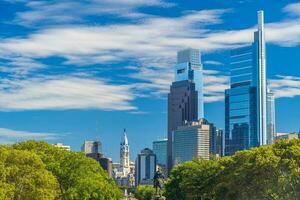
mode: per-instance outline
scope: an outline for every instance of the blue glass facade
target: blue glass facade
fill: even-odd
[[[266,72],[265,65],[265,45],[263,27],[263,15],[262,11],[258,11],[258,30],[254,34],[254,41],[251,45],[235,49],[231,51],[231,56],[230,71],[231,75],[230,80],[231,84],[230,89],[225,91],[225,155],[231,155],[238,151],[266,144],[267,142],[267,128],[266,124],[267,112]]]
[[[165,139],[161,140],[153,141],[152,146],[153,151],[156,155],[157,159],[157,164],[161,165],[162,166],[166,166],[167,164],[167,139]]]
[[[177,82],[185,80],[190,80],[194,82],[195,84],[195,88],[198,93],[198,119],[204,118],[204,113],[203,92],[203,68],[201,62],[201,54],[199,50],[195,49],[188,49],[180,51],[179,51],[177,55],[177,64],[175,67],[175,82]]]

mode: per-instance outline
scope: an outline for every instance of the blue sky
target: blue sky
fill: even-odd
[[[242,0],[238,1],[229,0],[175,1],[151,0],[84,0],[80,1],[64,0],[31,1],[27,0],[0,0],[0,143],[9,143],[26,139],[42,139],[52,143],[61,142],[71,145],[74,150],[78,150],[85,139],[101,139],[104,153],[115,161],[119,159],[119,146],[123,128],[127,128],[131,151],[131,160],[135,159],[136,153],[145,147],[151,147],[152,141],[166,136],[166,95],[173,78],[173,67],[176,60],[176,52],[184,48],[191,47],[200,49],[203,53],[202,60],[204,65],[205,83],[205,115],[208,120],[216,124],[219,128],[224,128],[224,111],[223,94],[228,85],[229,70],[228,65],[230,49],[252,42],[256,21],[256,12],[262,8],[265,12],[267,51],[267,70],[269,86],[276,94],[276,124],[277,132],[288,132],[299,131],[300,89],[300,1],[271,0],[267,1]]]

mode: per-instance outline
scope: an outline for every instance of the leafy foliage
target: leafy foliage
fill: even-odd
[[[155,191],[156,192],[153,186],[151,185],[141,185],[137,187],[135,193],[135,198],[137,198],[139,200],[152,200],[155,195]]]
[[[120,199],[121,193],[113,181],[100,166],[98,162],[88,157],[81,153],[69,152],[51,145],[45,142],[28,141],[17,143],[10,147],[0,147],[0,199],[33,199],[68,199],[66,200],[79,199],[86,200],[91,199],[95,200]],[[7,162],[14,163],[7,166]]]
[[[44,164],[40,158],[35,154],[31,152],[26,151],[22,151],[9,148],[1,147],[0,150],[0,199],[11,199],[34,200],[39,200],[54,199],[58,197],[59,191],[59,185],[56,178],[52,174],[51,172],[47,171]]]
[[[177,166],[172,170],[171,175],[166,185],[166,195],[168,199],[176,200],[203,199],[237,200],[240,199],[246,200],[261,199],[272,199],[279,200],[300,199],[300,140],[293,140],[291,141],[280,141],[273,145],[260,147],[238,152],[234,155],[230,157],[225,157],[218,160],[209,161],[203,160],[196,160],[187,162]]]

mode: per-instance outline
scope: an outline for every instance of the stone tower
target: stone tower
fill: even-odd
[[[129,147],[128,140],[126,132],[126,129],[124,129],[123,137],[121,142],[120,145],[120,171],[123,172],[124,176],[126,176],[130,171],[130,166],[129,151]]]

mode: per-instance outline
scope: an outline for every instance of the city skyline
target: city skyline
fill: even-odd
[[[264,9],[266,20],[267,60],[269,85],[276,98],[276,128],[278,132],[290,132],[299,131],[299,118],[294,110],[300,110],[300,74],[299,69],[300,33],[299,29],[300,17],[300,4],[293,1],[266,3],[256,1],[226,2],[210,1],[198,5],[181,1],[170,2],[154,0],[142,2],[122,1],[123,10],[117,10],[121,6],[114,1],[107,5],[110,9],[106,10],[101,2],[94,5],[72,2],[67,0],[62,2],[56,1],[35,3],[23,1],[6,0],[0,3],[0,9],[4,11],[0,19],[0,47],[0,71],[1,81],[0,86],[0,143],[8,143],[33,138],[46,140],[52,143],[63,143],[78,151],[85,140],[101,140],[103,147],[103,153],[117,162],[119,155],[119,142],[124,126],[128,131],[132,160],[144,147],[152,147],[152,141],[167,137],[167,103],[166,99],[170,83],[174,81],[173,70],[176,63],[176,52],[188,48],[195,48],[201,50],[204,73],[204,85],[205,117],[219,128],[224,129],[224,90],[229,88],[229,53],[231,49],[251,43],[256,24],[256,12]],[[84,7],[79,13],[74,14],[78,7]]]

